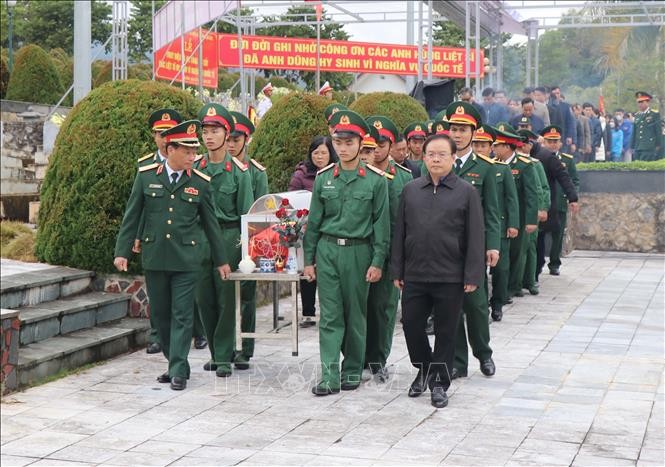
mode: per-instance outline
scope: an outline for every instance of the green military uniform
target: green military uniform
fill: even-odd
[[[386,378],[385,368],[392,346],[399,296],[399,290],[395,288],[389,274],[390,255],[388,252],[382,271],[382,278],[377,282],[370,284],[367,305],[367,328],[365,358],[365,365],[374,373],[381,372],[379,381]],[[387,180],[391,231],[392,238],[392,227],[396,219],[400,196],[405,185],[413,179],[410,170],[389,159],[386,171],[379,170]],[[376,130],[379,142],[388,141],[393,145],[398,135],[398,129],[391,120],[383,116],[372,116],[365,119],[372,130]]]
[[[327,122],[331,123],[330,122],[331,119],[333,114],[341,110],[348,110],[348,107],[342,104],[336,103],[334,103],[329,105],[324,110],[324,116]]]
[[[527,235],[525,225],[538,225],[538,209],[539,197],[537,177],[532,161],[528,158],[513,153],[508,162],[515,182],[519,206],[519,231],[518,236],[510,240],[510,273],[508,285],[508,295],[521,295],[527,245]],[[509,124],[501,122],[497,125],[497,136],[495,144],[512,144],[516,145],[521,142],[521,138]]]
[[[168,378],[189,378],[190,372],[187,357],[191,343],[192,329],[192,310],[195,282],[199,271],[203,246],[200,241],[204,232],[209,240],[214,265],[218,267],[228,262],[222,245],[219,241],[221,232],[214,216],[214,203],[208,177],[195,169],[185,170],[180,174],[173,172],[170,178],[168,165],[154,163],[140,169],[134,184],[116,243],[115,256],[127,258],[129,254],[143,215],[142,239],[142,262],[145,274],[150,304],[164,354],[169,361]],[[181,123],[163,133],[169,143],[191,146],[198,146],[197,130],[200,122],[194,120]]]
[[[239,246],[240,232],[240,217],[248,211],[254,201],[250,175],[243,163],[232,157],[227,153],[224,159],[218,163],[211,162],[208,156],[204,156],[199,162],[200,170],[210,176],[215,206],[215,216],[221,228],[221,239],[227,253],[232,270],[236,270],[242,254]],[[233,282],[223,281],[215,274],[209,257],[204,262],[202,275],[198,285],[197,296],[200,311],[210,350],[212,362],[208,369],[215,369],[218,375],[223,377],[231,374],[231,363],[234,358],[235,334],[235,291]],[[226,109],[218,104],[206,104],[199,113],[203,125],[220,125],[229,132],[234,129],[232,117]]]
[[[568,201],[562,187],[558,184],[557,189],[557,207],[559,218],[559,229],[552,232],[552,241],[548,266],[551,272],[555,270],[557,273],[561,265],[561,256],[563,245],[563,240],[567,223]],[[558,152],[557,156],[565,166],[577,192],[579,192],[579,178],[576,167],[576,164],[572,155]]]
[[[500,251],[501,223],[497,191],[496,172],[493,161],[487,157],[475,154],[473,152],[463,155],[458,152],[454,167],[456,175],[474,186],[480,196],[484,214],[485,232],[485,249]],[[489,344],[490,341],[487,292],[484,282],[474,292],[465,294],[463,304],[464,319],[460,319],[455,349],[454,369],[459,377],[467,375],[468,361],[467,331],[465,324],[468,329],[468,340],[474,355],[483,365],[487,360],[491,362],[492,350]],[[446,120],[449,124],[470,125],[474,130],[482,124],[481,116],[473,106],[465,102],[459,101],[450,104],[446,110]],[[466,160],[462,162],[465,156]]]
[[[340,387],[354,390],[359,384],[364,361],[367,320],[367,302],[369,287],[366,276],[369,267],[383,268],[388,251],[390,224],[387,183],[385,177],[359,163],[354,170],[343,170],[341,163],[331,164],[318,172],[313,188],[307,229],[304,240],[305,266],[312,266],[316,256],[316,272],[321,310],[319,325],[320,356],[322,365],[322,380],[312,390],[314,394],[325,395],[339,391]],[[332,116],[331,123],[335,128],[335,135],[342,137],[363,137],[369,130],[361,116],[351,111],[339,111]],[[340,351],[344,354],[340,375]]]
[[[636,112],[635,117],[633,131],[631,138],[630,146],[634,151],[633,160],[653,161],[662,158],[665,144],[661,119],[659,112],[648,107],[645,111]],[[652,96],[644,92],[636,92],[636,98],[638,102],[649,102]]]
[[[413,122],[406,126],[403,132],[404,138],[407,142],[407,146],[410,139],[420,139],[425,140],[427,136],[427,124],[422,122]],[[408,158],[410,161],[418,166],[422,173],[425,167],[424,161],[422,159],[416,160],[411,158],[411,154],[409,151],[409,156]]]
[[[160,109],[151,113],[148,122],[152,132],[160,132],[168,129],[182,122],[182,118],[178,112],[172,109]],[[151,346],[147,349],[151,353],[157,353],[161,351],[161,347],[157,330],[153,322],[152,312],[149,317],[151,326],[148,336],[148,342]],[[161,155],[159,149],[153,153],[150,153],[138,159],[137,162],[139,168],[156,163],[163,164],[167,158]],[[144,219],[141,218],[136,238],[140,242],[142,228]],[[153,344],[157,344],[153,351],[151,349]],[[198,321],[195,318],[195,323]]]

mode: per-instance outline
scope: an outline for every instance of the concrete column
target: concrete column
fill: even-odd
[[[74,76],[73,103],[75,105],[87,95],[91,89],[91,0],[80,0],[74,2]]]

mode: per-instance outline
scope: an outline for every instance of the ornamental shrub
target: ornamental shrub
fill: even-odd
[[[6,99],[10,100],[48,104],[56,104],[64,92],[57,69],[48,54],[40,46],[33,44],[29,44],[19,49],[15,56],[14,67],[9,80]]]
[[[427,112],[421,104],[410,96],[403,94],[388,92],[377,92],[363,95],[351,104],[349,108],[365,117],[373,115],[382,115],[391,119],[397,126],[401,133],[408,124],[416,121],[426,121],[428,118]]]
[[[266,166],[271,192],[278,192],[286,191],[288,184],[298,162],[304,160],[310,143],[315,136],[328,134],[327,124],[323,114],[324,110],[331,102],[325,98],[311,93],[293,92],[278,100],[260,122],[249,147],[249,153],[262,164]]]
[[[660,159],[655,161],[643,161],[621,162],[600,162],[578,163],[576,166],[579,171],[591,170],[616,171],[661,171],[665,170],[665,159]]]
[[[68,55],[62,48],[55,48],[50,51],[49,54],[57,70],[63,89],[63,95],[73,83],[73,58]],[[71,107],[73,102],[73,90],[65,99],[61,105]]]
[[[113,254],[115,241],[137,169],[137,159],[154,150],[154,144],[147,121],[149,114],[158,108],[169,107],[177,109],[185,119],[194,118],[201,104],[187,92],[160,82],[132,80],[125,80],[107,83],[90,92],[87,97],[77,104],[68,115],[59,132],[41,191],[36,253],[40,261],[102,272],[113,272]],[[130,261],[130,273],[139,272],[138,260]]]
[[[7,61],[4,56],[0,56],[0,99],[4,99],[6,92],[9,79],[9,74],[8,65]]]

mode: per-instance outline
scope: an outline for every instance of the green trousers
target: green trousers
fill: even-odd
[[[369,284],[365,279],[367,271],[371,263],[371,248],[369,244],[362,244],[347,246],[339,246],[322,238],[318,243],[316,253],[316,268],[320,307],[319,334],[319,342],[322,371],[322,382],[332,388],[339,388],[341,382],[360,383],[366,346],[367,318],[367,304]],[[344,355],[340,375],[340,352]]]
[[[510,240],[510,251],[509,255],[510,263],[510,270],[508,286],[508,292],[510,296],[522,290],[522,285],[526,260],[527,234],[523,225],[519,230],[518,236]]]
[[[656,152],[655,147],[653,150],[649,150],[639,149],[635,150],[633,156],[633,160],[644,161],[654,161],[660,159]]]
[[[567,223],[567,211],[559,211],[560,226],[558,230],[551,232],[551,238],[552,242],[551,245],[548,266],[550,270],[557,269],[561,266],[561,256],[563,245],[563,240]]]
[[[187,359],[192,339],[194,291],[198,272],[182,272],[145,270],[145,276],[151,310],[161,344],[163,352],[168,361],[168,374],[172,377],[181,377],[190,378],[190,367]]]
[[[490,346],[489,317],[486,288],[484,283],[473,292],[464,294],[463,305],[463,316],[466,319],[459,319],[455,349],[454,367],[460,370],[466,370],[468,365],[467,329],[468,331],[468,341],[471,346],[474,357],[481,361],[492,357],[492,350]]]
[[[257,281],[241,281],[241,332],[255,332],[256,324],[256,293]],[[246,338],[242,340],[242,354],[249,359],[254,355],[254,338]]]
[[[524,274],[522,284],[523,288],[529,289],[535,286],[536,282],[537,256],[537,246],[538,230],[527,235],[527,240]]]
[[[496,266],[492,268],[492,296],[489,303],[493,306],[503,306],[508,301],[508,286],[510,271],[510,238],[502,238],[501,241],[499,261],[497,262]]]
[[[204,336],[204,333],[200,315],[200,314],[195,300],[193,307],[193,337],[199,337]],[[160,342],[158,332],[155,325],[153,323],[153,315],[154,314],[150,313],[150,322],[151,328],[148,335],[148,344],[156,343],[161,345]]]
[[[384,367],[391,350],[396,318],[399,295],[399,290],[395,288],[389,274],[389,259],[382,271],[382,277],[380,281],[370,284],[367,305],[367,334],[366,338],[365,363],[377,367]]]
[[[153,314],[151,311],[149,319],[151,328],[148,335],[148,343],[151,344],[155,343],[159,344],[160,343],[158,333],[156,326],[153,322]]]
[[[209,257],[205,262],[199,279],[196,296],[203,326],[208,342],[212,361],[218,365],[231,365],[233,358],[235,339],[235,281],[222,281],[217,269]],[[236,270],[240,261],[241,251],[238,245],[239,228],[222,229],[222,243],[229,259],[229,264],[232,270]]]

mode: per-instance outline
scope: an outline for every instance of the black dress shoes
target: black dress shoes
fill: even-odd
[[[175,391],[183,390],[187,387],[187,382],[186,378],[182,377],[174,376],[175,377],[171,378],[171,382],[170,386],[172,390],[177,390]]]
[[[506,301],[506,304],[513,304],[514,302],[512,298],[508,298]]]
[[[411,384],[408,391],[408,397],[417,397],[421,395],[427,390],[428,386],[429,378],[428,374],[426,378],[424,374],[423,376],[422,370],[420,370]]]
[[[359,383],[345,382],[340,385],[342,391],[350,391],[358,389],[359,385]]]
[[[202,336],[196,336],[194,339],[194,345],[195,349],[202,349],[206,348],[208,344],[206,338]]]
[[[160,383],[169,383],[171,382],[171,378],[168,373],[165,373],[157,377],[157,381]]]
[[[516,291],[512,294],[514,297],[518,297],[519,298],[524,297],[524,294],[522,290],[521,289],[517,291]]]
[[[312,393],[317,396],[325,396],[333,394],[339,393],[340,389],[338,388],[331,388],[327,383],[321,382],[312,388]]]
[[[151,354],[161,353],[162,349],[160,344],[156,342],[152,342],[154,343],[149,344],[147,348],[146,349],[146,353]]]
[[[203,367],[204,371],[214,371],[217,369],[217,365],[211,361],[205,363]]]
[[[453,368],[453,369],[451,373],[451,380],[457,379],[462,377],[466,377],[469,375],[468,374],[467,370],[461,370],[457,368]]]
[[[492,359],[493,358],[491,358],[481,361],[480,365],[480,369],[482,373],[486,376],[492,376],[494,375],[496,370],[495,365]]]
[[[558,276],[560,275],[560,271],[559,268],[552,268],[554,269],[550,269],[549,274],[554,276]]]
[[[528,290],[531,295],[538,295],[539,293],[539,289],[538,287],[534,285],[535,286],[531,286]]]
[[[502,320],[503,313],[502,311],[502,307],[497,305],[492,307],[491,316],[492,320],[497,322]]]
[[[437,386],[432,389],[431,396],[431,405],[437,408],[445,408],[448,404],[448,397],[443,387]]]

